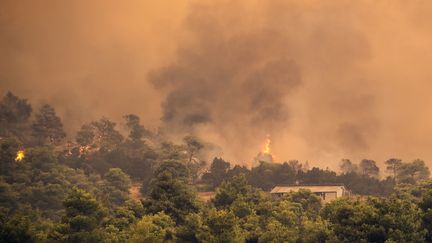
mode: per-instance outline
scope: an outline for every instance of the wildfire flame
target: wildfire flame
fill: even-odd
[[[19,150],[16,155],[15,161],[20,161],[24,159],[25,155],[24,151],[23,150]]]
[[[270,154],[270,150],[271,140],[269,135],[268,134],[264,144],[263,151],[261,151],[265,154]]]
[[[79,151],[80,155],[82,155],[90,151],[91,147],[88,145],[84,146],[80,146]]]

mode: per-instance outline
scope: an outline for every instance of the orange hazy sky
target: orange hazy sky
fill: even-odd
[[[126,1],[88,0],[64,1],[49,0],[31,1],[2,0],[0,4],[0,90],[2,95],[8,90],[30,100],[35,107],[45,103],[51,103],[60,114],[69,133],[73,133],[81,124],[105,116],[119,121],[124,113],[135,113],[140,115],[145,125],[154,129],[160,126],[168,127],[184,116],[177,112],[205,113],[208,122],[172,131],[173,138],[186,131],[195,133],[220,146],[222,155],[239,163],[250,161],[260,149],[269,132],[272,138],[272,150],[280,160],[294,159],[307,160],[314,165],[335,167],[341,158],[371,158],[381,162],[390,157],[397,157],[407,160],[422,158],[432,165],[432,46],[432,2],[424,0],[305,1],[260,0],[248,1],[149,1],[135,0]],[[171,120],[166,119],[168,111],[176,111]],[[295,78],[288,75],[297,71]],[[262,113],[271,110],[268,116]]]

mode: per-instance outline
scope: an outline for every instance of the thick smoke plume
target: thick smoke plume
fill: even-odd
[[[260,150],[268,133],[272,139],[272,151],[277,161],[291,159],[308,160],[311,165],[330,166],[335,167],[340,159],[345,157],[354,159],[369,158],[381,161],[390,157],[412,160],[418,157],[432,161],[432,117],[429,108],[432,104],[430,93],[432,88],[430,67],[432,55],[429,51],[432,38],[431,2],[422,0],[408,1],[346,1],[342,0],[328,1],[309,0],[305,1],[185,1],[86,1],[82,0],[62,2],[52,0],[30,1],[5,0],[0,2],[0,91],[3,95],[8,89],[36,104],[51,103],[61,115],[70,136],[82,123],[104,116],[120,119],[124,114],[137,113],[146,126],[160,127],[168,137],[177,138],[189,132],[220,146],[224,157],[236,163],[249,163]]]
[[[335,112],[341,114],[327,135],[336,142],[338,147],[350,152],[365,151],[369,145],[366,136],[375,130],[375,114],[373,110],[373,97],[368,90],[360,87],[354,92],[349,89],[350,95],[344,94],[343,87],[331,87],[338,84],[357,82],[364,75],[360,69],[355,77],[350,74],[356,71],[356,62],[369,58],[369,46],[363,34],[347,25],[334,30],[333,19],[324,18],[310,26],[311,17],[306,11],[300,20],[299,12],[304,6],[274,2],[256,5],[248,10],[247,4],[230,2],[220,4],[194,5],[185,25],[191,34],[189,42],[180,45],[177,57],[172,63],[152,73],[150,79],[158,89],[166,92],[166,97],[163,103],[163,122],[168,134],[181,134],[194,133],[223,146],[224,154],[238,161],[250,159],[260,148],[267,134],[276,140],[273,144],[278,144],[290,130],[292,125],[290,107],[300,87],[316,82],[321,86],[319,90],[312,90],[310,99],[321,98],[324,102],[333,98],[335,103],[330,112]],[[316,127],[326,121],[318,116]],[[310,80],[303,80],[303,75],[308,75]],[[286,147],[293,152],[291,156],[296,156],[292,148]],[[322,147],[319,143],[310,146]],[[334,76],[337,71],[341,76]]]
[[[192,43],[188,43],[181,47],[177,58],[172,64],[153,72],[150,79],[157,88],[167,92],[163,105],[163,119],[165,131],[169,134],[184,134],[193,133],[218,144],[223,145],[224,154],[233,155],[235,159],[246,159],[246,156],[238,157],[246,152],[245,146],[256,152],[260,150],[260,144],[264,141],[266,134],[271,134],[288,126],[290,115],[284,100],[301,84],[301,72],[293,57],[292,52],[289,47],[289,36],[271,26],[264,26],[260,28],[247,22],[224,20],[224,16],[231,20],[234,16],[227,15],[218,16],[213,6],[208,7],[196,6],[188,20],[187,25],[192,33]],[[215,6],[218,11],[224,10],[229,6]]]

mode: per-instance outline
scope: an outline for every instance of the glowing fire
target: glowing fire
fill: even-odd
[[[19,150],[16,155],[15,161],[21,161],[23,158],[24,160],[25,154],[23,150]]]
[[[265,154],[270,154],[270,150],[271,140],[269,135],[267,135],[267,137],[265,141],[264,148],[263,146],[263,151],[261,151]]]
[[[79,151],[80,155],[82,155],[90,151],[91,147],[88,145],[84,146],[80,146]]]

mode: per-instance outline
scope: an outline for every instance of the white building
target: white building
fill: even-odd
[[[276,186],[272,189],[270,193],[275,196],[280,197],[290,192],[297,192],[301,189],[309,190],[320,197],[324,203],[326,203],[338,198],[350,196],[350,192],[342,185],[313,185],[315,186],[309,185],[292,185],[288,186]]]

